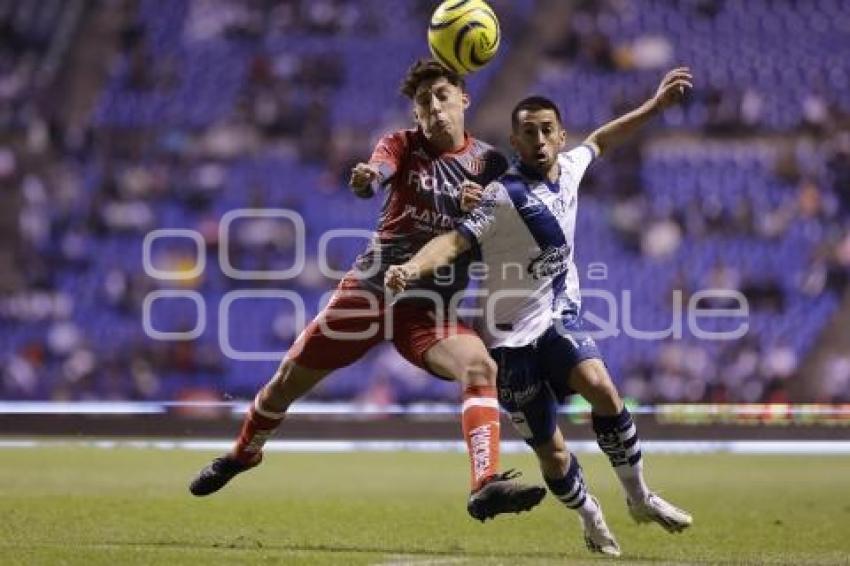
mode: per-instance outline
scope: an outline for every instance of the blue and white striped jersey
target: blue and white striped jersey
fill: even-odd
[[[585,171],[595,156],[590,146],[582,145],[558,156],[560,175],[557,183],[549,183],[534,171],[516,163],[498,180],[488,185],[481,203],[457,228],[480,252],[481,261],[486,265],[486,276],[483,280],[477,306],[485,315],[475,322],[476,329],[488,347],[519,347],[529,344],[542,334],[566,310],[579,311],[581,301],[578,274],[574,264],[574,238],[576,222],[578,188]]]

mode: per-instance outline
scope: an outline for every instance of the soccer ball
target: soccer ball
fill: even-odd
[[[433,57],[446,67],[460,74],[465,74],[478,70],[494,57],[498,49],[500,40],[500,29],[497,17],[488,4],[482,0],[446,0],[439,5],[432,15],[428,31],[428,44]]]

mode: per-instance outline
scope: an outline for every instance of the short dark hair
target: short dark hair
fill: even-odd
[[[558,121],[559,125],[563,126],[562,118],[559,108],[551,99],[538,95],[534,95],[525,98],[516,104],[511,114],[511,120],[512,128],[515,129],[519,126],[519,113],[522,111],[535,111],[548,109],[553,111]]]
[[[413,64],[408,70],[401,84],[400,92],[413,101],[417,89],[423,83],[441,78],[445,78],[449,83],[460,88],[465,91],[465,81],[461,75],[445,67],[433,59],[420,59]]]

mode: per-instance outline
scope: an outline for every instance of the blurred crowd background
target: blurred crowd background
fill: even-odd
[[[222,337],[239,352],[285,352],[298,330],[291,306],[277,298],[244,298],[231,302],[226,323],[219,320],[222,299],[238,289],[297,290],[311,315],[334,282],[318,270],[319,237],[332,228],[374,229],[381,202],[355,199],[344,186],[351,165],[366,159],[380,134],[411,125],[409,104],[396,90],[408,64],[426,54],[425,25],[437,2],[420,0],[0,0],[0,400],[222,400],[250,398],[278,363],[234,358],[222,353]],[[636,340],[624,335],[599,341],[609,367],[625,394],[640,402],[850,402],[850,309],[847,298],[850,260],[850,3],[846,0],[677,0],[491,0],[504,28],[499,58],[470,79],[469,129],[504,147],[513,103],[530,92],[552,96],[562,107],[572,145],[591,129],[645,100],[667,69],[684,63],[693,69],[697,86],[683,105],[670,111],[628,145],[592,166],[582,187],[576,251],[584,287],[608,291],[619,299],[618,320],[647,331],[668,328],[675,319],[674,298],[709,288],[739,290],[750,302],[749,332],[739,340],[701,341],[686,329],[682,339]],[[288,281],[236,280],[221,273],[218,224],[225,212],[242,208],[286,208],[300,212],[306,223],[306,269]],[[457,400],[457,388],[414,369],[385,344],[351,367],[333,374],[309,396],[314,400],[383,404]],[[286,220],[258,217],[235,220],[225,254],[236,269],[283,270],[294,261],[297,234]],[[162,229],[191,229],[202,235],[206,269],[196,276],[199,246],[186,237],[159,238],[151,248],[155,268],[178,274],[173,281],[147,276],[141,256],[146,233]],[[151,326],[166,333],[196,328],[198,306],[187,293],[198,292],[206,308],[206,323],[194,341],[152,340],[142,329],[144,299],[159,290],[173,292],[150,304]],[[343,271],[366,242],[355,238],[333,242],[329,262]],[[700,324],[720,331],[741,322],[718,318]],[[610,319],[606,303],[589,299],[585,307]],[[587,277],[588,264],[605,264],[604,276]]]

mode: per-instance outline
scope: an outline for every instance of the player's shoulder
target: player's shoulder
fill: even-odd
[[[488,186],[494,186],[494,193],[498,193],[502,200],[509,201],[515,204],[525,201],[529,188],[527,179],[521,174],[514,164],[508,168],[506,172],[495,181]]]
[[[523,191],[527,190],[529,186],[529,179],[524,175],[520,169],[518,162],[515,160],[510,165],[504,174],[500,177],[499,181],[505,186],[506,190],[513,191]]]
[[[381,144],[390,145],[397,148],[408,148],[415,144],[416,136],[416,129],[401,129],[384,133],[380,138],[378,143]]]
[[[565,152],[561,152],[557,157],[562,165],[585,165],[592,161],[598,157],[594,148],[585,142]]]
[[[462,160],[466,169],[471,175],[471,179],[480,184],[485,185],[498,178],[508,169],[509,163],[507,157],[500,151],[489,144],[470,135],[469,136],[469,143]]]
[[[507,202],[510,201],[509,194],[501,178],[500,179],[492,181],[486,185],[483,196],[483,200],[495,203]]]
[[[467,132],[466,136],[467,135],[469,139],[469,145],[470,149],[475,151],[482,152],[494,149],[492,145],[482,140]]]
[[[507,160],[501,151],[500,151],[488,143],[477,138],[471,134],[467,134],[469,137],[469,145],[468,145],[465,153],[477,158],[496,159],[505,162],[505,168],[507,168]]]

